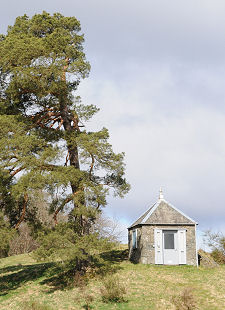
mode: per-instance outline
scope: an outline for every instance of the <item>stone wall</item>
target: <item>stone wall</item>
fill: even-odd
[[[132,249],[132,228],[128,233],[129,257],[129,259],[135,263],[151,264],[155,264],[155,258],[154,235],[154,228],[163,229],[175,229],[173,230],[182,229],[186,229],[186,249],[187,265],[196,265],[196,242],[195,229],[195,225],[168,225],[170,226],[164,225],[143,225],[137,228],[137,249]]]
[[[132,262],[137,263],[139,263],[141,258],[142,252],[142,227],[138,228],[137,229],[137,248],[133,248],[132,245],[132,232],[133,230],[128,231],[128,240],[129,254],[129,258]]]
[[[159,205],[149,218],[146,220],[145,224],[192,224],[193,222],[188,218],[176,210],[172,206],[167,203],[163,201],[161,201]]]

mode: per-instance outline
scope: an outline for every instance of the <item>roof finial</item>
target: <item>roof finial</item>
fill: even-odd
[[[162,193],[162,188],[160,186],[159,196],[159,200],[160,200],[164,199],[163,192]]]

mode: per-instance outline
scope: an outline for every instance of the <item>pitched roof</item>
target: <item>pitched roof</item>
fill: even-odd
[[[197,222],[192,219],[181,211],[165,200],[165,199],[161,198],[154,204],[132,224],[129,228],[131,228],[138,225],[155,224],[175,224],[173,225],[180,224],[197,224]]]

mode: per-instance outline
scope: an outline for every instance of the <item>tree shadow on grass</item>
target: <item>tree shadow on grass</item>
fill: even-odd
[[[39,283],[44,285],[46,284],[50,287],[45,293],[50,293],[56,290],[60,290],[67,289],[76,285],[82,285],[88,281],[88,278],[85,274],[79,273],[79,279],[76,279],[77,274],[71,273],[70,272],[63,273],[57,264],[53,263],[41,263],[43,264],[25,265],[17,265],[0,268],[0,296],[7,295],[9,292],[14,290],[30,281],[34,281],[44,276],[47,278],[43,280]],[[113,273],[122,268],[119,263],[127,259],[128,254],[127,250],[114,250],[105,252],[100,255],[101,260],[93,258],[92,263],[93,269],[96,269],[96,274],[105,275],[109,273]]]
[[[26,265],[20,265],[5,267],[0,269],[0,274],[9,273],[0,277],[0,296],[7,295],[10,291],[14,290],[23,285],[27,282],[29,281],[33,281],[38,279],[45,275],[45,274],[49,269],[51,267],[55,264],[51,263],[42,263],[44,264]]]
[[[124,261],[128,260],[128,249],[124,250],[114,250],[105,252],[101,254],[101,257],[106,261],[110,262],[114,264],[123,262]]]
[[[21,270],[22,266],[21,264],[16,264],[18,265],[11,266],[0,268],[0,275],[3,274],[10,272],[13,272]]]
[[[73,288],[75,286],[79,287],[84,286],[88,283],[89,278],[87,273],[78,271],[72,269],[65,272],[60,272],[57,270],[54,275],[43,280],[40,284],[46,285],[50,286],[46,293],[51,293],[57,290],[61,290]],[[113,251],[108,251],[100,254],[100,259],[96,257],[92,257],[92,259],[89,263],[88,267],[97,275],[104,276],[110,273],[114,273],[123,268],[118,264],[128,259],[128,250],[111,250]]]

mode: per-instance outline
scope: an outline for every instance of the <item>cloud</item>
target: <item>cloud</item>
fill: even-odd
[[[97,129],[105,126],[109,128],[114,149],[118,152],[126,151],[127,176],[133,188],[124,200],[110,198],[107,212],[115,217],[120,218],[125,226],[134,220],[151,204],[157,199],[159,186],[164,186],[165,198],[199,222],[201,228],[224,229],[224,210],[225,196],[224,192],[225,176],[225,94],[224,82],[225,62],[225,2],[220,0],[191,0],[187,1],[175,0],[142,0],[138,2],[133,0],[84,0],[80,1],[64,0],[34,1],[22,0],[17,2],[10,0],[1,4],[1,25],[0,32],[5,32],[8,25],[13,23],[16,17],[25,13],[31,16],[44,10],[51,12],[59,12],[68,16],[75,16],[80,20],[86,40],[85,50],[92,67],[90,78],[82,82],[79,91],[85,103],[94,103],[102,109],[90,125]]]
[[[214,95],[223,102],[225,94],[221,91],[217,93],[217,82],[218,76],[203,79],[205,72],[199,72],[196,79],[208,93],[197,96],[193,89],[194,85],[191,80],[194,75],[193,69],[187,71],[188,78],[184,80],[181,86],[181,72],[177,75],[177,69],[170,70],[167,66],[150,73],[146,69],[140,82],[137,75],[125,81],[123,87],[111,81],[87,81],[81,87],[80,91],[83,101],[95,103],[101,107],[101,111],[90,125],[98,129],[102,126],[109,127],[111,134],[111,141],[117,151],[126,151],[127,175],[133,189],[123,201],[116,199],[110,199],[108,212],[115,216],[119,215],[130,223],[136,218],[156,200],[159,187],[164,186],[166,199],[198,221],[202,228],[212,227],[222,229],[224,221],[224,205],[225,195],[222,187],[225,182],[225,145],[224,141],[225,135],[225,113],[211,102]],[[129,88],[130,83],[136,87]]]
[[[82,28],[86,36],[86,42],[87,52],[92,61],[103,62],[107,61],[110,55],[112,65],[125,60],[134,60],[140,62],[148,62],[148,59],[164,59],[165,60],[172,59],[181,61],[185,59],[189,61],[214,63],[224,58],[225,44],[225,22],[224,15],[225,3],[220,0],[209,1],[191,0],[187,1],[173,0],[169,1],[165,0],[142,0],[138,2],[133,0],[115,0],[111,1],[99,0],[90,0],[80,1],[64,0],[63,5],[61,1],[57,0],[43,1],[45,0],[35,1],[22,0],[17,4],[11,0],[1,4],[1,17],[2,31],[6,31],[7,25],[13,23],[16,16],[26,14],[31,15],[44,10],[51,12],[62,12],[62,14],[76,16],[81,22]]]

